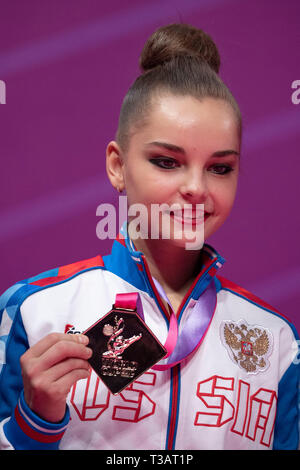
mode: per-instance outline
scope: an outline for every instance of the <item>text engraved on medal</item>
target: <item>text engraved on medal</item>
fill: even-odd
[[[138,365],[138,361],[123,360],[122,355],[127,348],[137,341],[141,339],[142,333],[132,336],[128,338],[124,338],[121,334],[123,332],[125,325],[123,318],[114,317],[114,325],[109,324],[105,324],[102,331],[104,335],[109,337],[107,344],[107,350],[102,353],[102,359],[101,374],[103,375],[116,377],[117,376],[129,378],[134,378]]]

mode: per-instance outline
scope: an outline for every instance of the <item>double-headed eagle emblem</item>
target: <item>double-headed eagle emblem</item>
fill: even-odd
[[[271,332],[266,329],[256,325],[249,325],[243,319],[238,322],[228,321],[221,322],[221,339],[231,359],[241,368],[250,373],[256,373],[264,371],[269,367],[269,363],[268,358],[272,352],[273,340]]]

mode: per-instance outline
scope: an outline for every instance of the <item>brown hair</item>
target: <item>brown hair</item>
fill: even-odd
[[[146,42],[141,54],[139,64],[142,73],[135,81],[128,91],[123,101],[120,113],[118,129],[116,139],[123,150],[127,151],[131,132],[145,124],[151,103],[154,94],[169,93],[182,96],[189,95],[201,100],[208,97],[222,100],[230,104],[236,115],[241,138],[242,122],[239,106],[228,88],[218,75],[220,64],[220,58],[218,50],[212,38],[203,31],[187,24],[172,24],[160,28],[154,32]]]

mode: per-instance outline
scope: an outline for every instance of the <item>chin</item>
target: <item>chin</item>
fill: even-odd
[[[188,237],[180,237],[182,238],[171,237],[167,239],[162,237],[160,238],[161,242],[171,247],[188,251],[197,251],[201,250],[204,244],[204,238],[198,234],[198,236]]]

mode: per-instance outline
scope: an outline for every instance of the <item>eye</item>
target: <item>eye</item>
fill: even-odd
[[[214,169],[213,173],[220,175],[224,175],[230,173],[230,172],[235,170],[234,169],[232,166],[228,165],[214,165],[212,168]]]
[[[173,169],[179,166],[179,164],[175,159],[168,157],[158,157],[154,158],[151,158],[149,161],[153,164],[161,168],[169,170],[169,169]]]

